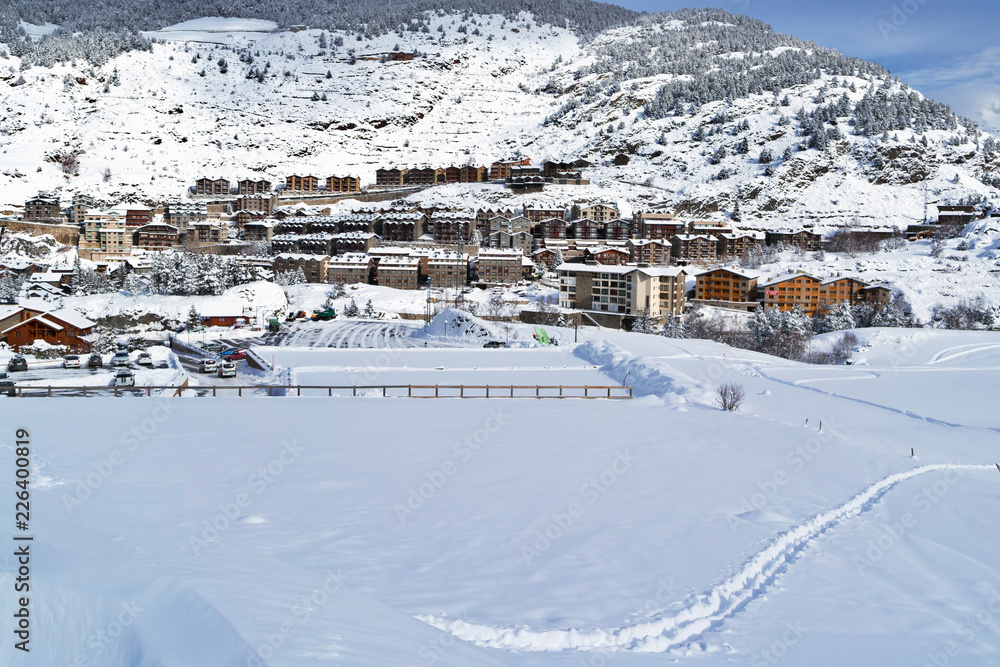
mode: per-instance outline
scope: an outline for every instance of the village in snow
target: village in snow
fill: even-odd
[[[1000,429],[987,403],[1000,361],[1000,143],[875,65],[771,32],[764,24],[717,10],[692,10],[575,30],[524,11],[486,15],[441,9],[380,33],[232,18],[195,18],[68,54],[56,24],[0,26],[0,202],[0,485],[9,485],[9,516],[0,516],[0,663],[7,665],[417,666],[432,665],[989,665],[1000,655],[1000,586],[995,518],[1000,512]]]

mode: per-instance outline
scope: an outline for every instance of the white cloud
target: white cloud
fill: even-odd
[[[956,112],[980,123],[983,128],[994,133],[1000,133],[1000,47],[990,47],[971,56],[953,59],[935,67],[926,68],[900,74],[900,78],[929,97],[949,104]]]

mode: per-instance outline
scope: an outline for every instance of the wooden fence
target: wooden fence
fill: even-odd
[[[371,396],[413,398],[508,398],[563,399],[572,398],[595,399],[629,399],[633,397],[632,386],[548,385],[346,385],[337,386],[315,385],[185,385],[147,385],[132,387],[94,386],[21,386],[11,388],[17,397],[53,397],[73,395],[92,396],[152,396],[154,392],[169,392],[174,396],[182,396],[191,392],[197,395],[226,396],[250,396],[265,392],[269,396]]]

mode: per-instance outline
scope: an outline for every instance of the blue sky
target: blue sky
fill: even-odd
[[[839,2],[808,0],[718,0],[714,2],[659,0],[618,0],[613,3],[632,9],[650,12],[669,11],[687,7],[716,7],[757,18],[771,25],[775,30],[881,64],[922,93],[952,106],[955,111],[976,121],[985,129],[1000,130],[1000,8],[996,0],[843,0]]]

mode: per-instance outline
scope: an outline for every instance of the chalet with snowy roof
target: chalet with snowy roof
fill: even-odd
[[[0,320],[4,325],[0,332],[0,341],[4,341],[17,353],[21,347],[30,345],[36,341],[43,341],[52,345],[63,345],[75,352],[90,352],[91,344],[88,338],[92,335],[95,324],[72,309],[64,308],[47,312],[41,312],[31,309],[21,309]]]
[[[679,234],[670,239],[672,256],[676,260],[682,260],[700,262],[715,260],[717,251],[717,240],[709,235]]]
[[[569,224],[566,220],[558,218],[548,218],[539,222],[538,226],[540,237],[547,240],[552,239],[566,239],[568,231]]]
[[[486,235],[491,231],[496,231],[490,229],[490,219],[497,217],[513,218],[515,214],[512,209],[495,209],[488,208],[486,209],[478,209],[476,212],[476,227],[482,234]]]
[[[412,256],[384,256],[379,259],[376,268],[375,279],[378,285],[398,289],[410,290],[419,288],[420,266],[420,259]]]
[[[199,196],[226,196],[230,195],[230,183],[227,179],[221,178],[212,179],[212,178],[203,177],[196,180],[195,187],[195,194]]]
[[[426,271],[429,284],[434,287],[457,286],[465,286],[469,281],[470,256],[464,253],[448,251],[435,251],[426,256]]]
[[[178,227],[163,223],[150,223],[140,227],[133,232],[133,246],[145,250],[160,251],[175,247],[179,244],[181,234]]]
[[[821,249],[822,245],[822,235],[805,229],[793,230],[784,230],[766,231],[766,245],[782,245],[792,247],[797,247],[804,251],[817,251]]]
[[[605,223],[585,218],[581,218],[572,223],[573,235],[575,239],[582,240],[597,240],[606,238],[606,230]]]
[[[530,255],[533,262],[538,266],[549,267],[553,264],[557,256],[556,250],[546,247],[535,251]]]
[[[278,197],[276,193],[274,194],[252,194],[239,196],[236,200],[235,207],[237,211],[259,212],[269,216],[277,209]]]
[[[285,193],[305,193],[307,194],[319,192],[319,178],[312,175],[302,175],[294,174],[285,177]]]
[[[274,234],[275,228],[278,223],[272,219],[259,220],[248,222],[244,224],[244,240],[251,242],[260,242],[269,243]]]
[[[378,246],[381,241],[380,237],[375,234],[367,232],[344,232],[333,235],[333,240],[334,244],[333,249],[336,255],[359,252],[365,253]]]
[[[682,221],[677,219],[672,212],[658,211],[637,211],[633,216],[637,235],[642,238],[664,240],[669,240],[673,235],[684,233],[687,225]]]
[[[62,217],[62,213],[59,200],[57,198],[42,196],[42,195],[29,199],[25,203],[23,213],[23,219],[26,221],[50,221],[57,220]]]
[[[605,223],[605,238],[609,240],[626,241],[631,237],[631,222],[620,218],[615,218]]]
[[[480,283],[488,285],[510,285],[515,284],[523,278],[523,253],[518,250],[508,249],[480,249],[477,258],[477,276]]]
[[[551,209],[531,207],[524,207],[522,211],[522,215],[530,220],[532,224],[540,223],[542,220],[550,218],[568,219],[568,211],[565,209]]]
[[[865,303],[877,309],[888,304],[891,299],[893,291],[891,288],[885,285],[869,285],[854,293],[856,302]]]
[[[130,204],[125,207],[125,216],[126,227],[131,233],[138,229],[138,228],[150,223],[152,218],[152,210],[144,206]]]
[[[311,283],[317,283],[326,282],[327,278],[328,265],[331,258],[327,255],[288,253],[278,253],[273,260],[272,269],[275,274],[286,272],[295,272],[301,268],[307,281]]]
[[[376,263],[376,259],[363,253],[347,253],[330,259],[327,268],[326,282],[331,283],[358,284],[368,284],[374,281]]]
[[[384,241],[407,242],[415,241],[427,233],[428,218],[424,213],[393,213],[385,215],[382,220],[381,231],[381,236]]]
[[[732,228],[727,222],[719,221],[714,221],[697,220],[688,222],[688,230],[691,234],[716,236],[719,234],[733,232]]]
[[[630,261],[636,263],[643,263],[651,265],[656,265],[669,264],[671,255],[671,244],[669,241],[649,239],[629,239],[625,245],[630,254]]]
[[[398,188],[402,186],[407,177],[408,173],[408,169],[388,168],[380,168],[376,170],[376,178],[375,185],[379,188]]]
[[[717,242],[717,254],[721,257],[740,257],[763,245],[765,236],[762,232],[734,232],[720,233],[715,235]]]
[[[449,243],[466,242],[470,239],[475,228],[475,220],[473,211],[458,211],[456,212],[443,212],[435,213],[431,222],[431,229],[435,242],[442,243]]]
[[[183,228],[195,222],[201,222],[207,219],[207,208],[204,203],[192,202],[172,202],[167,205],[164,213],[163,222],[179,228]]]
[[[242,322],[244,324],[255,315],[252,306],[247,306],[244,302],[213,299],[204,301],[196,308],[201,324],[208,326],[230,327]]]
[[[797,306],[801,307],[807,315],[813,316],[819,308],[844,303],[852,304],[868,300],[872,295],[863,291],[870,285],[853,277],[836,277],[823,280],[807,274],[795,273],[778,277],[758,286],[758,294],[765,308],[776,308],[782,311],[791,310]]]
[[[628,263],[630,259],[630,253],[625,249],[607,246],[598,246],[591,248],[587,248],[584,253],[584,259],[589,262],[592,261],[602,265],[619,265]]]
[[[431,167],[421,167],[410,169],[406,175],[405,182],[410,185],[419,186],[428,186],[442,184],[445,182],[445,171],[443,168]]]
[[[696,274],[695,297],[698,301],[723,307],[750,310],[756,306],[758,275],[729,268],[718,268]]]
[[[509,249],[516,250],[525,255],[530,255],[534,247],[535,240],[533,236],[527,232],[521,231],[512,233],[506,230],[491,233],[487,240],[487,247],[497,249]]]
[[[218,244],[225,242],[228,238],[228,226],[222,225],[208,221],[194,223],[188,227],[184,234],[183,243],[186,245],[202,246]]]
[[[938,214],[937,223],[944,225],[964,225],[979,219],[984,216],[973,206],[963,205],[937,205]]]
[[[382,234],[383,214],[378,212],[359,212],[339,217],[336,221],[339,226],[339,232],[356,232]]]
[[[526,166],[530,165],[530,158],[519,158],[511,160],[493,162],[489,170],[489,176],[490,180],[505,180],[510,177],[512,168],[519,166]]]
[[[346,175],[344,176],[329,176],[326,180],[326,190],[332,193],[355,193],[361,191],[361,180],[356,176]]]
[[[573,220],[582,218],[599,222],[606,222],[620,217],[620,213],[617,208],[604,204],[595,204],[582,207],[574,205],[571,212]]]
[[[68,295],[69,291],[61,286],[55,286],[46,282],[21,285],[22,286],[19,299],[39,299],[47,302],[56,301],[63,297]]]
[[[240,196],[248,196],[264,194],[269,194],[272,189],[272,182],[265,179],[242,179],[237,182],[237,191]]]

